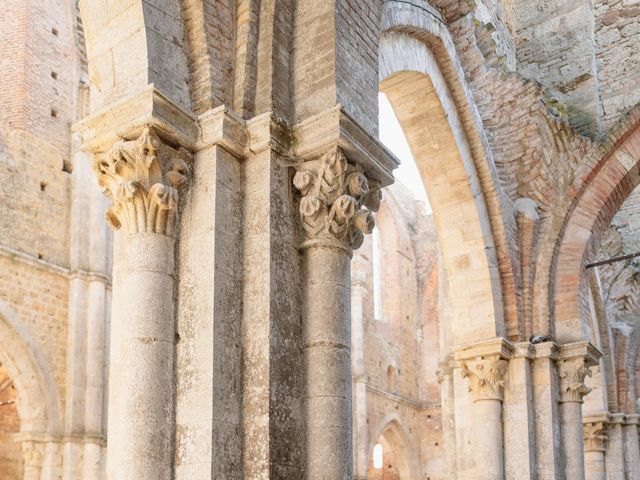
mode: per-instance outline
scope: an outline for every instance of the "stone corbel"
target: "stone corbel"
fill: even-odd
[[[575,402],[582,403],[584,397],[592,390],[585,385],[585,378],[591,375],[591,368],[597,365],[601,354],[590,342],[575,342],[575,343],[563,345],[559,348],[559,357],[557,363],[558,373],[560,384],[560,402]]]

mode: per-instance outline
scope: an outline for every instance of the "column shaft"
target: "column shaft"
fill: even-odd
[[[603,451],[593,450],[585,451],[585,458],[586,480],[606,480],[605,457]]]
[[[350,333],[350,254],[341,248],[317,246],[308,248],[304,251],[305,273],[304,334],[305,363],[307,374],[307,478],[311,480],[324,478],[339,480],[352,478],[352,435]]]
[[[567,401],[560,403],[559,410],[562,433],[562,446],[565,476],[566,479],[572,479],[580,480],[585,478],[584,459],[583,427],[581,406],[581,402],[575,401]]]
[[[174,240],[166,235],[151,233],[140,233],[126,236],[117,236],[119,258],[113,294],[112,338],[109,389],[109,444],[107,460],[107,478],[114,480],[162,480],[172,478],[174,407],[173,403],[174,389],[174,317],[173,296]]]
[[[497,399],[479,399],[474,403],[473,410],[473,444],[477,478],[479,480],[502,480],[504,476],[502,416],[502,402]]]
[[[627,480],[640,480],[640,445],[638,433],[638,427],[637,423],[628,423],[623,426],[624,446],[624,460]],[[634,421],[637,422],[637,416]]]

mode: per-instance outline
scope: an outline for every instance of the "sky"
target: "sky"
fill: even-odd
[[[399,167],[394,172],[394,176],[412,192],[416,199],[423,201],[427,206],[427,212],[431,211],[424,186],[409,147],[405,136],[389,102],[385,94],[379,92],[379,133],[381,142],[393,153],[399,158],[401,162]]]

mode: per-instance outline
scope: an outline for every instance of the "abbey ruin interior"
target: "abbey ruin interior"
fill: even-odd
[[[640,480],[640,0],[0,0],[0,480]],[[409,154],[401,154],[384,141],[383,100]],[[416,197],[414,186],[425,190],[428,200]],[[399,171],[414,168],[402,181]]]

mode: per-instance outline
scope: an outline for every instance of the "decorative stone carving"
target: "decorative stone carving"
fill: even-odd
[[[584,448],[585,452],[592,451],[600,451],[604,452],[606,449],[606,443],[608,439],[606,432],[606,424],[602,422],[588,422],[584,424]]]
[[[43,463],[44,449],[44,445],[41,443],[29,440],[27,441],[22,441],[20,444],[23,455],[23,458],[25,467],[41,468]]]
[[[463,361],[461,369],[463,378],[467,378],[469,385],[469,391],[473,394],[474,401],[494,399],[502,401],[504,392],[505,376],[507,369],[507,361],[493,358],[494,359],[480,359]]]
[[[560,402],[583,402],[583,397],[592,390],[586,386],[584,382],[587,375],[591,377],[591,372],[585,357],[575,357],[560,361],[558,368],[560,381]]]
[[[107,221],[112,228],[119,229],[123,226],[129,234],[144,233],[156,233],[172,235],[175,227],[178,198],[178,187],[186,182],[189,168],[190,154],[183,148],[176,150],[162,142],[149,128],[145,128],[139,138],[129,141],[118,141],[105,155],[93,164],[100,185],[107,196],[113,200],[113,205],[107,210]]]
[[[305,248],[313,245],[326,244],[352,250],[360,247],[366,234],[371,233],[375,224],[373,214],[380,206],[381,194],[379,186],[369,180],[359,167],[349,164],[339,148],[329,152],[316,160],[305,162],[298,166],[293,181],[295,188],[301,192],[300,213],[306,239],[300,247]]]

